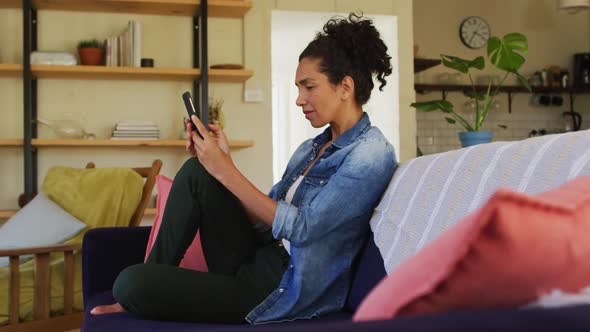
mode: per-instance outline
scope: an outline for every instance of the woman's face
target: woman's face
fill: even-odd
[[[319,71],[320,59],[303,58],[299,63],[296,73],[295,83],[298,89],[298,97],[296,100],[296,105],[301,107],[306,118],[314,128],[319,128],[334,121],[341,112],[337,112],[342,106],[342,101],[338,94],[339,90],[339,85],[334,85],[330,83],[327,76]]]

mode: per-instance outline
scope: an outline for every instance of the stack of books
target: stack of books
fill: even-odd
[[[159,129],[157,125],[151,122],[141,121],[119,121],[116,125],[112,133],[111,140],[154,140],[159,139]]]

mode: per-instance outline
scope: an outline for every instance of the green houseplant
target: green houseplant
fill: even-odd
[[[81,65],[101,65],[103,61],[104,49],[104,44],[96,39],[90,40],[83,40],[79,42],[77,48],[80,59]]]
[[[472,60],[468,60],[448,55],[441,55],[443,65],[468,76],[470,83],[470,88],[465,91],[466,96],[471,99],[475,107],[475,120],[471,122],[456,112],[452,103],[447,100],[435,100],[411,103],[411,106],[422,112],[440,111],[445,113],[445,118],[448,123],[461,125],[466,131],[458,134],[464,146],[474,145],[463,141],[462,137],[481,136],[483,141],[476,141],[477,144],[491,141],[492,133],[488,131],[482,131],[482,126],[494,99],[507,78],[511,75],[516,76],[519,82],[530,91],[531,89],[526,78],[521,75],[518,71],[525,62],[524,54],[528,53],[528,42],[526,37],[519,33],[508,33],[501,39],[497,37],[491,37],[487,44],[487,57],[493,67],[493,71],[499,70],[505,72],[497,86],[492,83],[493,74],[484,88],[476,86],[469,70],[473,69],[482,71],[485,67],[485,60],[482,55]]]

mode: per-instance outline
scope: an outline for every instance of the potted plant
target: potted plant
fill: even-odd
[[[528,53],[528,42],[526,37],[519,33],[509,33],[501,39],[497,37],[491,37],[487,44],[487,56],[492,65],[493,70],[500,70],[506,73],[497,85],[493,84],[492,79],[495,75],[489,75],[489,79],[484,89],[476,87],[470,69],[484,70],[485,62],[483,55],[472,60],[468,60],[448,55],[441,55],[442,62],[445,66],[468,76],[470,83],[470,88],[464,92],[472,101],[475,111],[474,123],[470,121],[456,112],[452,103],[446,100],[434,100],[414,103],[410,105],[419,111],[428,112],[439,110],[446,114],[445,118],[448,123],[461,125],[466,131],[458,133],[463,147],[490,142],[492,138],[492,132],[481,130],[494,99],[508,76],[514,75],[522,85],[531,91],[528,81],[518,71],[525,62],[524,54]]]
[[[104,49],[103,44],[96,39],[90,40],[83,40],[78,43],[78,52],[80,59],[82,65],[100,65],[103,63],[103,59]]]
[[[222,108],[224,100],[221,98],[210,98],[208,108],[208,119],[209,123],[219,125],[222,130],[225,125],[225,117]]]

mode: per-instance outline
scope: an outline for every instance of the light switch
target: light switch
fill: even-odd
[[[255,103],[259,103],[263,102],[263,91],[260,89],[246,89],[244,93],[244,101],[247,102]]]

